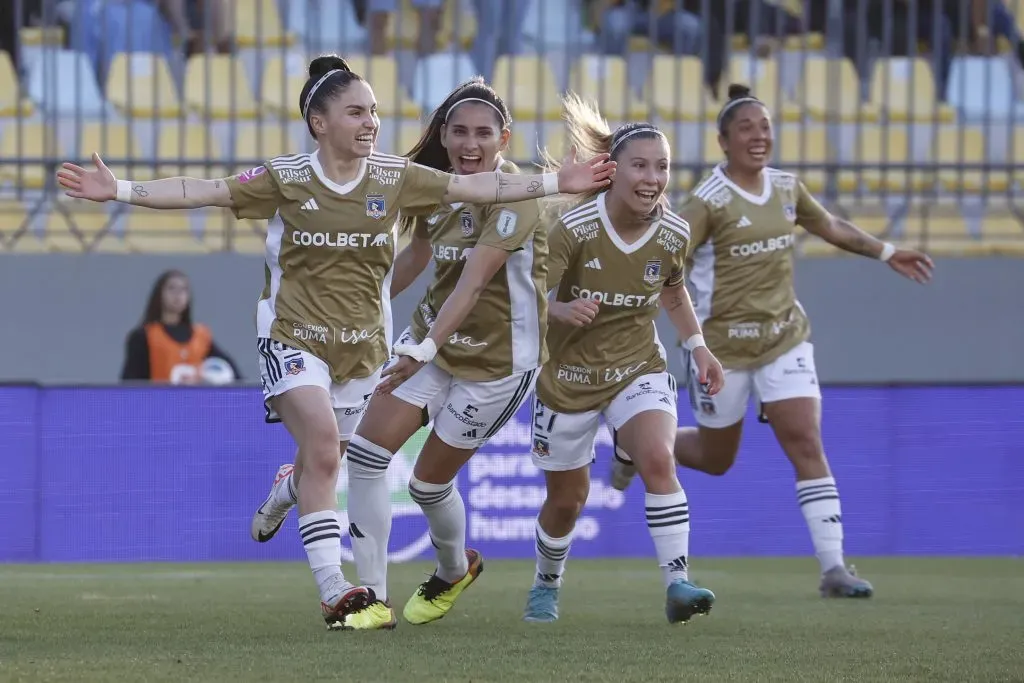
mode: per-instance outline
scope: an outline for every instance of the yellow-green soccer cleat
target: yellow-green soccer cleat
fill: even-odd
[[[416,625],[426,624],[442,618],[451,610],[455,602],[465,589],[475,581],[483,569],[483,562],[480,553],[468,548],[466,554],[469,565],[469,569],[464,577],[455,583],[449,583],[439,578],[436,573],[423,583],[405,605],[403,616],[410,623]]]
[[[369,602],[366,606],[347,614],[343,620],[342,630],[394,630],[397,625],[397,619],[394,611],[389,601],[380,601],[371,589],[369,593]]]

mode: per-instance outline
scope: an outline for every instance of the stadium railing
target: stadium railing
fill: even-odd
[[[1020,27],[1024,25],[1024,0],[986,0],[992,18],[987,34],[973,35],[968,23],[932,10],[952,4],[929,0],[774,0],[763,5],[712,0],[674,0],[676,9],[690,8],[704,23],[702,44],[695,54],[679,54],[644,35],[632,35],[616,54],[603,54],[606,37],[593,0],[534,0],[527,9],[515,55],[498,55],[489,79],[513,111],[514,133],[508,157],[524,165],[537,160],[539,147],[564,152],[559,96],[568,87],[596,101],[612,125],[639,118],[654,121],[666,131],[674,153],[672,195],[684,194],[721,156],[714,122],[729,82],[744,82],[770,107],[775,121],[775,165],[794,171],[833,210],[875,234],[949,256],[1024,255],[1024,214],[1021,209],[1024,145]],[[371,34],[359,0],[255,0],[233,4],[234,48],[228,53],[187,55],[150,3],[82,0],[60,17],[51,3],[13,0],[14,42],[0,46],[0,252],[262,252],[265,223],[235,220],[227,211],[151,212],[70,201],[54,188],[54,171],[62,160],[85,161],[98,150],[118,176],[140,178],[168,175],[220,176],[252,167],[276,155],[313,149],[296,105],[310,55],[338,51],[374,86],[381,112],[380,149],[401,155],[413,146],[430,112],[452,88],[481,70],[475,41],[481,29],[471,0],[446,0],[431,54],[421,54],[420,16],[406,0],[379,37]],[[804,239],[799,252],[806,257],[838,253],[820,240]],[[713,88],[707,88],[705,74],[720,52],[726,60]],[[505,33],[516,21],[507,15],[498,24]],[[962,0],[960,10],[968,17],[971,0]]]

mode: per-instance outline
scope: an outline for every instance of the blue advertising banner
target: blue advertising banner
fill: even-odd
[[[266,494],[278,465],[292,459],[295,447],[281,425],[265,425],[258,388],[107,387],[44,388],[0,386],[0,520],[0,562],[297,560],[304,557],[292,516],[274,541],[259,545],[249,538],[249,518]],[[1024,387],[826,388],[823,435],[841,496],[848,554],[1016,555],[1024,552]],[[691,550],[694,556],[804,555],[812,548],[796,502],[792,470],[767,427],[749,413],[737,465],[725,478],[679,470],[692,512]],[[530,407],[526,407],[473,458],[457,480],[467,507],[469,542],[490,558],[533,558],[533,524],[545,494],[544,478],[530,461]],[[654,551],[644,523],[642,486],[638,480],[623,494],[609,487],[610,439],[601,431],[590,498],[578,525],[574,557],[649,557]],[[389,473],[395,517],[391,554],[396,562],[430,556],[425,520],[405,489],[424,431],[396,455]],[[345,511],[347,483],[343,467],[338,510]],[[684,396],[681,423],[692,424]]]

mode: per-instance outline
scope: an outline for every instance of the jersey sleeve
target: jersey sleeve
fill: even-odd
[[[691,253],[709,239],[711,231],[710,211],[705,203],[700,199],[692,194],[687,194],[676,213],[686,220],[690,229],[690,236],[687,247],[687,252]]]
[[[273,218],[283,200],[277,180],[265,164],[226,179],[232,202],[232,211],[238,219],[266,219]]]
[[[539,219],[539,210],[536,199],[522,202],[494,205],[484,207],[482,233],[477,243],[511,252],[519,250],[533,235]]]
[[[575,247],[577,243],[569,231],[559,220],[548,233],[548,249],[546,291],[549,292],[558,286],[565,272],[569,267],[573,259]]]
[[[682,250],[673,255],[670,266],[669,274],[665,282],[665,287],[675,287],[682,283],[685,276],[685,266],[686,252]]]
[[[831,219],[831,215],[813,196],[802,182],[798,180],[795,187],[796,201],[796,224],[806,228],[825,224]]]
[[[429,215],[438,205],[443,205],[451,175],[438,170],[410,162],[405,170],[405,177],[400,190],[398,199],[399,209],[406,215],[416,216]]]

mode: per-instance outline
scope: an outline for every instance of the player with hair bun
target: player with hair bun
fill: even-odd
[[[619,165],[611,187],[561,212],[549,235],[547,290],[556,290],[555,299],[548,304],[552,320],[547,338],[550,356],[538,379],[532,429],[532,462],[546,474],[547,494],[536,524],[536,572],[524,615],[525,621],[548,622],[558,619],[558,598],[576,520],[588,496],[595,438],[603,415],[615,443],[637,455],[637,464],[646,489],[645,516],[666,587],[666,615],[670,623],[687,622],[693,615],[709,613],[715,599],[714,593],[689,582],[689,507],[671,456],[677,423],[675,381],[667,371],[666,357],[654,324],[660,308],[664,310],[694,356],[701,381],[712,396],[722,388],[722,368],[706,345],[684,284],[684,261],[691,231],[684,220],[663,206],[662,198],[669,179],[671,153],[663,132],[649,123],[629,123],[612,132],[595,107],[570,93],[563,99],[565,118],[573,145],[596,156],[607,155]]]
[[[299,110],[319,148],[313,153],[281,156],[226,180],[205,180],[179,177],[148,181],[117,180],[95,153],[93,171],[66,162],[57,177],[70,196],[102,202],[113,200],[156,209],[187,209],[213,206],[230,207],[238,218],[259,219],[281,218],[270,223],[266,248],[265,286],[257,306],[257,337],[267,421],[282,421],[299,446],[294,465],[280,469],[270,495],[252,518],[252,538],[263,542],[275,535],[292,503],[299,506],[299,529],[320,594],[322,614],[329,628],[341,628],[348,612],[365,607],[372,599],[367,589],[348,583],[341,569],[341,533],[336,514],[336,483],[342,454],[388,359],[392,340],[390,294],[392,280],[405,277],[395,271],[397,216],[429,215],[439,205],[462,201],[487,204],[535,199],[549,194],[582,192],[606,185],[615,168],[605,157],[569,166],[558,174],[527,175],[492,172],[456,176],[373,150],[380,123],[372,87],[339,57],[330,54],[311,60],[308,79],[299,96]],[[425,346],[416,350],[422,358],[432,358],[433,350]]]
[[[714,475],[724,475],[734,463],[740,443],[744,416],[751,393],[760,401],[762,414],[795,468],[797,497],[821,567],[820,594],[827,597],[871,597],[874,587],[845,566],[843,554],[843,530],[839,494],[823,450],[820,429],[821,400],[808,319],[795,296],[792,260],[795,225],[846,251],[886,262],[894,271],[920,284],[930,281],[933,263],[925,254],[881,242],[823,208],[794,174],[768,167],[775,137],[768,109],[743,86],[734,84],[718,117],[719,141],[726,158],[685,199],[680,212],[691,228],[688,279],[708,341],[726,368],[724,390],[713,396],[697,380],[698,366],[689,350],[683,350],[692,407],[698,426],[678,429],[673,453],[678,464]],[[613,461],[612,485],[624,491],[636,470],[626,451],[618,450]]]

